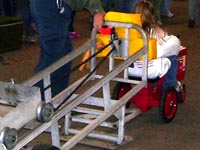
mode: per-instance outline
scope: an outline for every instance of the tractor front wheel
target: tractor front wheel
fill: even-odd
[[[159,110],[159,114],[161,119],[167,123],[171,122],[174,118],[176,114],[178,105],[178,98],[177,93],[174,87],[170,87],[165,89],[164,89],[162,94],[161,99]]]

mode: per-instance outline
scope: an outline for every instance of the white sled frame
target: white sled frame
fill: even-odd
[[[52,145],[59,147],[63,150],[67,150],[73,148],[77,144],[84,138],[88,136],[94,138],[105,140],[109,140],[116,143],[120,145],[124,141],[125,137],[124,132],[125,123],[133,118],[141,112],[137,110],[132,111],[130,115],[126,116],[125,105],[129,99],[139,92],[143,88],[147,85],[147,72],[148,40],[142,28],[135,24],[122,23],[116,22],[105,22],[105,25],[109,26],[118,27],[122,27],[126,28],[125,38],[126,44],[127,56],[123,62],[118,65],[119,66],[114,67],[114,57],[109,57],[109,73],[102,76],[95,73],[88,79],[88,82],[95,79],[100,80],[80,94],[75,94],[66,102],[62,108],[56,111],[53,117],[49,122],[45,123],[41,123],[32,129],[29,134],[19,139],[18,143],[12,150],[18,150],[24,146],[48,129],[50,129],[51,136],[52,140]],[[92,55],[96,49],[96,30],[93,29],[92,33],[91,40],[87,41],[84,45],[74,50],[69,54],[64,57],[44,70],[32,77],[23,83],[23,85],[32,86],[39,81],[42,80],[46,88],[51,83],[50,78],[51,73],[52,73],[59,68],[83,54],[86,50],[91,49]],[[135,85],[130,91],[117,101],[111,99],[110,92],[110,81],[123,82],[131,83]],[[84,111],[90,114],[94,114],[98,116],[94,120],[90,121],[80,118],[77,120],[80,122],[84,122],[88,124],[79,131],[75,129],[70,128],[70,120],[72,111]],[[58,106],[84,78],[84,76],[57,95],[52,98],[51,93],[51,89],[45,90],[45,101],[53,103],[54,107]],[[130,30],[132,28],[136,29],[141,35],[143,39],[144,43],[144,47],[137,52],[133,55],[129,57],[128,53]],[[144,64],[143,71],[142,80],[140,81],[129,80],[128,75],[127,68],[136,60],[143,55]],[[61,146],[58,121],[65,116],[65,133],[68,134],[76,134]],[[104,124],[104,125],[112,128],[117,127],[119,132],[114,136],[105,134],[101,135],[93,132],[97,127]],[[79,107],[79,105],[84,103],[104,107],[104,110],[100,112],[98,110],[95,112],[88,110]],[[103,97],[101,98],[92,97],[91,95],[101,88],[103,92]],[[112,115],[117,116],[118,120],[115,124],[105,122]],[[92,58],[91,63],[91,71],[96,65],[96,58]],[[124,72],[124,77],[120,78],[116,76],[121,73]],[[73,118],[74,120],[77,118]]]

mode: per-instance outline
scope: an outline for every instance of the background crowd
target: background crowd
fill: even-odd
[[[36,38],[35,36],[37,32],[36,32],[34,24],[34,21],[30,11],[30,0],[0,0],[0,15],[22,17],[24,21],[24,26],[25,26],[24,30],[24,34],[23,41],[25,42],[32,43],[36,42]],[[129,13],[133,12],[136,3],[140,1],[141,0],[125,0],[127,1],[121,0],[101,0],[103,8],[107,12],[112,10],[122,12]],[[172,0],[148,0],[150,1],[154,4],[156,11],[156,20],[159,25],[162,25],[162,17],[166,17],[171,18],[175,16],[170,10],[171,4],[173,4]],[[198,15],[199,0],[189,0],[188,11],[188,27],[193,28],[196,26]],[[76,11],[73,11],[72,15],[71,16],[71,22],[69,26],[69,30],[70,38],[72,39],[81,37],[80,33],[76,32],[74,26],[74,22]]]

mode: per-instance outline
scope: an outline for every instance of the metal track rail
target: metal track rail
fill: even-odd
[[[59,147],[63,150],[67,150],[72,148],[84,138],[89,135],[90,137],[94,137],[99,136],[92,133],[95,129],[107,120],[110,116],[115,115],[120,111],[119,119],[118,130],[118,134],[116,138],[111,137],[116,144],[121,144],[124,139],[125,112],[125,105],[128,100],[144,87],[146,86],[147,82],[147,56],[148,44],[147,39],[143,30],[138,26],[134,24],[119,23],[113,22],[106,22],[105,25],[110,26],[117,26],[126,28],[126,37],[127,43],[129,42],[130,30],[132,28],[138,30],[142,37],[144,41],[144,47],[137,52],[133,55],[129,57],[127,56],[126,60],[122,62],[114,68],[113,63],[112,64],[114,58],[110,58],[110,69],[108,73],[102,76],[98,75],[95,72],[88,80],[88,82],[93,79],[97,79],[98,81],[90,87],[83,91],[78,94],[74,94],[68,101],[63,104],[61,108],[56,111],[53,117],[49,122],[45,123],[40,123],[25,135],[19,139],[19,141],[13,150],[18,150],[27,144],[39,135],[48,129],[50,129],[52,141],[52,144]],[[105,108],[103,112],[100,112],[100,115],[90,122],[86,126],[76,133],[76,131],[69,128],[69,121],[70,113],[78,107],[81,104],[91,99],[93,94],[101,88],[104,94],[102,99],[105,105]],[[76,49],[58,61],[21,84],[32,86],[36,83],[41,80],[44,82],[45,87],[51,84],[50,80],[50,76],[55,70],[59,68],[83,54],[86,50],[91,49],[91,54],[95,53],[96,47],[96,32],[94,29],[92,32],[92,39],[87,42],[79,48]],[[108,91],[110,86],[109,85],[111,81],[134,82],[127,78],[127,68],[136,60],[143,55],[144,63],[142,81],[136,81],[137,84],[125,95],[118,101],[113,102]],[[58,106],[70,93],[84,78],[84,76],[57,95],[52,98],[51,93],[51,89],[45,90],[45,101],[53,103],[54,107]],[[65,129],[67,133],[73,132],[74,136],[61,146],[60,141],[60,137],[58,121],[65,116]],[[92,58],[91,63],[91,69],[95,68],[96,62],[96,58]],[[116,77],[124,71],[124,77],[122,78]],[[128,51],[128,45],[127,48]]]

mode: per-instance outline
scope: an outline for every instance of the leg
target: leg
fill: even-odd
[[[114,5],[115,6],[115,10],[119,12],[130,13],[132,13],[134,11],[134,7],[135,3],[139,0],[125,0],[127,1],[121,0],[117,0]]]
[[[40,58],[38,65],[36,66],[35,73],[39,72],[45,68],[49,66],[67,54],[72,50],[72,44],[69,37],[68,32],[68,27],[71,15],[71,9],[68,5],[64,4],[65,9],[64,13],[60,14],[56,6],[56,1],[42,0],[33,0],[35,1],[31,1],[31,8],[33,15],[35,19],[39,34],[40,40],[41,51]],[[67,87],[68,81],[68,76],[67,76],[52,85],[52,95],[54,96],[60,92],[65,88]],[[67,64],[53,73],[51,76],[51,83],[53,83],[56,79],[56,81],[65,74],[70,72],[70,64]],[[37,84],[39,87],[43,88],[42,84],[41,83]]]
[[[160,11],[162,15],[166,15],[168,13],[167,0],[163,0],[163,3],[162,1]]]
[[[33,21],[31,16],[30,9],[30,2],[26,0],[23,0],[22,5],[22,14],[24,22],[24,30],[25,42],[34,42],[33,40],[35,39],[31,38],[35,35],[35,32],[32,26]]]
[[[169,17],[170,18],[174,16],[174,15],[175,14],[171,13],[170,8],[172,0],[163,0],[161,4],[160,12],[161,14],[162,15],[166,17]]]
[[[5,14],[3,12],[3,0],[0,0],[0,15],[1,15]]]
[[[195,27],[195,26],[196,22],[195,24],[198,14],[198,6],[199,8],[198,0],[189,0],[188,10],[189,20],[188,26],[192,28]]]
[[[166,75],[165,76],[165,80],[163,84],[163,88],[172,87],[176,87],[178,85],[177,82],[176,76],[177,72],[178,64],[177,58],[175,55],[173,56],[168,57],[171,62],[171,66],[168,71]]]
[[[71,39],[78,38],[80,37],[80,33],[76,32],[74,28],[74,21],[76,13],[76,11],[72,11],[71,18],[71,20],[68,28],[69,32],[69,35]]]
[[[73,24],[74,24],[75,13],[77,12],[73,11],[72,11],[70,24],[69,25],[69,30],[68,28],[69,32],[74,32],[75,31],[74,28]]]
[[[154,4],[155,8],[155,18],[158,24],[161,25],[162,25],[160,14],[160,12],[161,4],[163,0],[149,0]]]
[[[18,0],[12,0],[12,6],[13,4],[12,8],[13,6],[13,13],[12,11],[13,14],[11,15],[16,16],[18,15]]]

